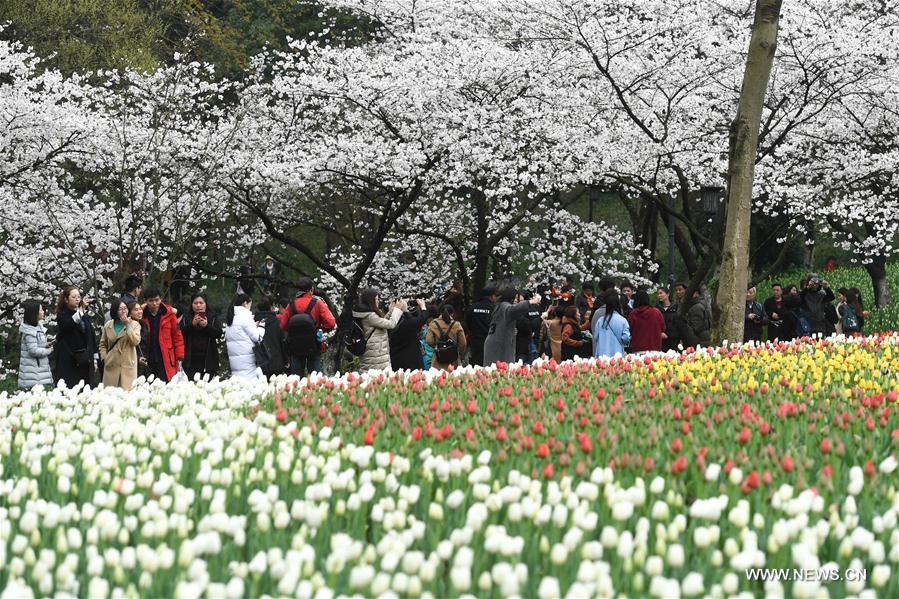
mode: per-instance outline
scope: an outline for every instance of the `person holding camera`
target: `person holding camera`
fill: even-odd
[[[395,328],[407,306],[407,302],[403,300],[397,300],[390,305],[386,317],[380,306],[379,290],[373,288],[369,288],[362,291],[359,302],[352,312],[353,318],[358,320],[366,341],[365,350],[359,358],[359,371],[363,372],[371,370],[387,370],[391,368],[389,336],[388,332]]]
[[[21,345],[20,360],[18,378],[18,389],[28,390],[38,386],[50,385],[54,382],[48,357],[53,353],[54,341],[48,339],[43,322],[45,315],[43,306],[39,300],[30,299],[23,302],[23,321],[20,327]]]
[[[105,386],[122,388],[129,391],[138,373],[138,366],[137,349],[141,341],[141,324],[131,319],[128,303],[121,299],[117,298],[112,300],[110,311],[115,317],[103,326],[99,346],[99,353],[104,365],[102,382]]]
[[[540,306],[541,298],[540,294],[534,294],[529,301],[519,301],[513,304],[520,296],[515,288],[510,287],[503,290],[500,294],[499,300],[492,314],[490,328],[484,347],[484,365],[488,366],[500,362],[510,363],[515,361],[516,339],[516,321],[530,312],[532,305]]]
[[[811,335],[826,335],[830,332],[835,331],[835,325],[828,322],[827,315],[828,307],[833,308],[832,303],[836,298],[827,281],[822,279],[813,272],[808,278],[800,292],[801,308],[807,320]]]
[[[431,365],[433,369],[448,370],[452,367],[458,367],[466,349],[466,343],[465,334],[460,322],[454,318],[455,311],[452,305],[445,303],[441,308],[441,315],[431,321],[426,338],[426,343],[434,348],[434,352]]]
[[[81,380],[91,387],[99,358],[96,336],[90,317],[89,310],[93,300],[88,296],[82,297],[79,288],[74,286],[66,286],[60,294],[57,303],[57,316],[56,320],[58,329],[57,344],[57,366],[56,379],[64,381],[67,387],[74,388]]]
[[[420,370],[424,367],[422,346],[419,337],[420,333],[427,323],[429,316],[426,305],[423,299],[419,298],[408,310],[404,311],[397,325],[389,334],[391,369],[396,370]]]

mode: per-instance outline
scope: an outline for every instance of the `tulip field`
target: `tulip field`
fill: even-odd
[[[2,596],[177,597],[576,597],[779,596],[792,597],[899,597],[899,497],[897,491],[899,335],[886,335],[614,360],[393,374],[298,380],[281,376],[268,383],[209,381],[171,385],[141,383],[133,390],[52,390],[0,396],[0,583]],[[783,569],[784,580],[758,580],[750,572],[757,568]]]

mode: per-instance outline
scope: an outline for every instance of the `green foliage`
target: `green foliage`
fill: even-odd
[[[151,70],[172,59],[175,53],[184,54],[197,61],[214,65],[219,76],[238,77],[249,67],[251,58],[265,49],[287,49],[288,38],[298,39],[314,37],[330,42],[339,39],[352,43],[368,36],[369,25],[348,14],[324,9],[316,3],[299,0],[30,0],[0,0],[0,14],[9,25],[0,35],[6,39],[18,40],[46,59],[45,67],[59,69],[64,73],[86,73],[101,69],[134,68],[140,70]]]
[[[161,23],[154,15],[143,10],[139,0],[6,0],[0,0],[0,13],[10,25],[0,33],[5,39],[17,40],[33,48],[38,55],[47,59],[45,66],[59,68],[63,73],[88,72],[100,69],[129,67],[149,71],[157,66],[157,59],[152,50],[155,41],[162,33]]]

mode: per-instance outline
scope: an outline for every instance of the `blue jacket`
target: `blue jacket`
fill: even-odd
[[[598,357],[602,356],[613,357],[617,355],[624,356],[626,352],[625,348],[630,342],[630,328],[627,319],[617,312],[614,312],[607,324],[605,316],[597,320],[593,333],[595,341],[594,356]]]

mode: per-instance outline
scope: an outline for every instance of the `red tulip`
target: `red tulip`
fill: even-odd
[[[413,440],[418,441],[422,438],[422,428],[417,426],[413,428],[412,432],[412,436]]]
[[[864,466],[864,472],[866,476],[870,478],[874,476],[876,471],[873,461],[869,459],[866,462]]]
[[[825,438],[821,440],[820,451],[825,454],[829,454],[831,450],[831,442],[829,438]]]
[[[679,436],[672,441],[671,448],[671,452],[676,454],[681,452],[683,448],[683,444]]]
[[[503,442],[507,440],[508,439],[508,435],[506,430],[505,427],[500,427],[497,431],[496,435],[496,439],[501,442]]]
[[[365,433],[364,438],[364,444],[369,445],[373,445],[374,441],[374,432],[372,428],[368,428]]]
[[[543,474],[544,478],[551,479],[554,475],[554,467],[552,463],[547,463],[543,469]]]
[[[783,457],[781,464],[782,467],[785,472],[790,473],[794,470],[794,460],[788,455]]]
[[[547,444],[541,443],[537,448],[536,452],[538,457],[543,458],[548,457],[549,453],[549,448]]]
[[[750,440],[751,436],[751,432],[748,427],[744,427],[741,431],[739,435],[738,440],[741,445],[746,445]]]
[[[277,421],[283,423],[287,420],[287,411],[283,408],[282,408],[277,412],[276,417]]]

